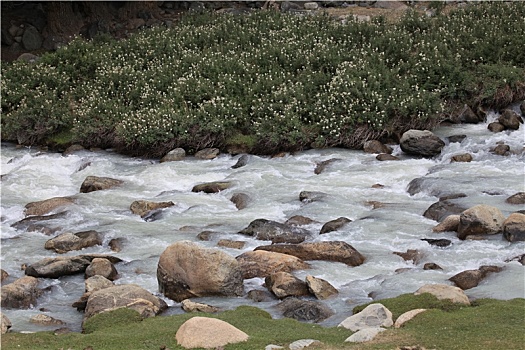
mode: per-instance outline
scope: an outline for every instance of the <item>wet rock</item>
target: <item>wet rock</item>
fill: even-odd
[[[75,250],[79,250],[97,245],[102,245],[102,238],[100,234],[93,230],[75,233],[65,233],[46,241],[44,248],[49,250],[53,250],[60,254]]]
[[[338,158],[333,158],[331,159],[330,159],[317,163],[315,170],[314,168],[314,173],[317,174],[321,174],[326,168],[328,166],[334,162],[342,160]]]
[[[446,144],[438,137],[431,132],[427,130],[413,130],[406,131],[402,136],[400,142],[400,146],[403,152],[409,154],[418,155],[426,157],[431,157],[440,154],[442,149]]]
[[[470,289],[475,287],[490,273],[495,273],[500,272],[503,268],[496,266],[482,266],[476,270],[469,270],[463,271],[448,279],[457,285],[460,289],[465,290]]]
[[[248,162],[250,158],[249,157],[247,154],[244,154],[240,156],[236,163],[230,168],[235,169],[245,166]]]
[[[405,324],[407,322],[411,320],[416,316],[421,313],[427,311],[427,309],[413,309],[402,314],[397,318],[394,324],[394,328],[399,328]]]
[[[70,146],[62,153],[64,157],[65,156],[70,155],[76,153],[76,152],[85,151],[85,149],[82,145],[78,144],[74,144]]]
[[[201,240],[202,241],[210,241],[214,238],[212,237],[219,234],[220,233],[213,231],[202,231],[197,235],[197,239]]]
[[[218,241],[217,246],[222,247],[236,249],[243,249],[246,243],[245,241],[237,241],[225,239],[222,239]]]
[[[116,252],[120,252],[122,249],[126,240],[125,238],[119,237],[120,238],[115,238],[110,240],[108,244],[109,248],[113,251]]]
[[[234,193],[230,199],[231,202],[235,204],[236,208],[239,210],[245,209],[250,201],[250,196],[244,193]]]
[[[0,270],[0,282],[3,282],[8,276],[9,278],[9,275],[5,270],[1,269]]]
[[[508,156],[510,153],[510,146],[504,144],[500,144],[495,147],[491,149],[491,153],[502,156]]]
[[[326,193],[315,191],[301,191],[299,195],[299,200],[302,202],[309,203],[318,201],[322,201],[327,195]]]
[[[462,134],[458,135],[452,135],[448,137],[447,136],[447,140],[451,143],[461,143],[466,137],[466,135]]]
[[[441,197],[449,196],[455,194],[454,192],[450,192],[450,188],[453,184],[457,184],[457,182],[453,182],[451,179],[447,179],[436,177],[422,177],[411,180],[407,187],[407,192],[412,196],[416,194],[421,192],[426,193],[432,196]]]
[[[290,296],[277,305],[284,317],[295,319],[299,321],[314,322],[320,322],[336,314],[329,307],[318,301],[311,301],[298,299]]]
[[[461,213],[467,209],[463,206],[448,200],[443,200],[432,204],[424,213],[423,216],[430,219],[440,222],[444,220],[448,216]]]
[[[423,269],[426,270],[442,270],[441,266],[438,265],[438,264],[430,262],[431,263],[425,263]]]
[[[2,313],[0,311],[0,334],[4,334],[7,333],[12,326],[12,324],[8,317]]]
[[[460,219],[460,215],[449,215],[440,223],[434,227],[433,227],[432,231],[438,233],[446,232],[451,231],[456,232],[459,226]]]
[[[492,132],[496,133],[501,132],[505,130],[505,126],[502,124],[498,122],[491,122],[490,124],[489,122],[487,129],[491,131]]]
[[[95,275],[93,276],[88,278],[84,280],[85,287],[85,291],[88,292],[93,292],[101,289],[108,288],[114,285],[112,281],[101,275]]]
[[[24,212],[25,216],[41,216],[49,213],[55,210],[55,209],[64,207],[70,205],[74,203],[73,199],[69,197],[55,197],[45,200],[41,201],[33,202],[26,204]]]
[[[274,244],[255,248],[255,251],[263,250],[292,255],[304,260],[319,260],[341,262],[351,266],[360,266],[365,260],[364,256],[360,254],[357,250],[347,243],[342,241],[321,241],[323,242],[318,242],[294,244]]]
[[[393,151],[393,149],[377,140],[369,140],[364,143],[363,147],[363,151],[366,153],[379,154],[383,153],[384,154],[391,154]]]
[[[451,160],[453,162],[471,162],[473,159],[472,155],[468,153],[463,153],[465,154],[459,154],[452,157]]]
[[[521,101],[520,108],[521,114],[525,116],[525,101],[523,101],[522,103]]]
[[[271,301],[276,300],[275,296],[267,291],[257,290],[252,290],[247,293],[247,298],[252,300],[256,302],[267,302]]]
[[[56,319],[48,315],[42,314],[38,314],[33,316],[32,316],[29,321],[29,322],[45,326],[58,325],[63,325],[66,323],[58,319]]]
[[[28,276],[20,278],[9,284],[3,285],[1,289],[1,308],[27,309],[36,305],[37,299],[43,292],[38,286],[39,282],[37,278]]]
[[[97,314],[110,310],[121,308],[127,308],[139,312],[142,318],[152,317],[167,309],[167,304],[161,299],[155,296],[146,290],[139,286],[134,284],[125,284],[123,285],[117,285],[92,292],[88,299],[85,311],[84,319],[87,319]]]
[[[274,294],[277,298],[282,299],[291,296],[306,296],[311,295],[305,282],[302,281],[288,272],[278,272],[265,277],[265,284],[268,290]]]
[[[210,160],[215,158],[219,155],[220,151],[218,148],[205,148],[195,153],[195,157],[199,159]]]
[[[465,294],[462,289],[453,286],[440,284],[427,284],[418,289],[413,295],[419,295],[425,293],[429,293],[435,296],[439,300],[449,300],[454,303],[459,303],[467,305],[470,305],[470,302],[468,298]]]
[[[352,222],[353,221],[345,217],[339,217],[339,218],[332,220],[328,222],[323,225],[320,231],[320,234],[324,234],[329,232],[336,231],[343,227],[344,226],[348,223]]]
[[[406,261],[411,261],[415,264],[418,264],[421,259],[423,258],[423,254],[419,251],[414,249],[409,249],[405,252],[394,252],[392,253],[401,257]]]
[[[506,240],[510,242],[525,241],[525,214],[519,213],[512,213],[503,223],[503,235]]]
[[[216,193],[227,189],[231,186],[231,182],[217,181],[219,182],[212,182],[196,185],[192,188],[192,192]]]
[[[469,106],[465,105],[462,111],[459,116],[459,120],[463,123],[465,123],[476,124],[484,120],[479,118]]]
[[[39,216],[30,216],[11,225],[18,230],[25,230],[29,232],[38,231],[48,235],[53,234],[61,229],[58,227],[50,227],[46,224],[40,222],[43,221],[51,221],[57,219],[61,219],[66,217],[68,212],[66,211],[55,214]]]
[[[111,281],[117,279],[118,273],[116,269],[112,263],[108,259],[102,258],[94,258],[91,262],[86,268],[85,273],[85,278],[88,278],[99,275]]]
[[[175,336],[178,344],[184,348],[189,349],[195,348],[218,349],[223,347],[229,344],[233,344],[247,341],[250,336],[226,322],[218,319],[205,317],[193,317],[181,325],[177,331]]]
[[[241,296],[243,292],[243,284],[242,271],[238,261],[224,252],[216,249],[206,249],[193,242],[181,241],[173,244],[166,248],[159,258],[157,273],[157,278],[160,292],[169,298],[178,302],[188,298],[219,295],[226,296]]]
[[[274,252],[272,252],[261,250],[256,251],[246,252],[236,257],[236,259],[239,263],[242,271],[242,275],[244,279],[248,279],[256,277],[266,277],[277,272],[291,272],[300,269],[307,269],[311,266],[295,256]]]
[[[502,124],[505,128],[505,129],[512,130],[518,130],[520,125],[520,124],[524,123],[522,119],[517,113],[510,109],[505,109],[502,114],[498,117],[498,122]]]
[[[305,280],[305,281],[310,292],[312,294],[318,299],[322,300],[327,299],[333,296],[339,294],[336,288],[332,286],[329,282],[323,279],[308,275]]]
[[[143,218],[149,215],[153,211],[161,209],[170,207],[176,205],[172,201],[166,202],[155,202],[143,200],[136,200],[130,205],[130,209],[132,213],[140,216]]]
[[[420,240],[425,241],[431,245],[439,247],[446,247],[450,245],[451,245],[451,241],[447,239],[422,239]]]
[[[52,278],[58,278],[62,276],[71,275],[79,273],[84,273],[86,269],[94,258],[105,258],[109,260],[113,263],[121,262],[121,259],[109,255],[97,254],[92,255],[85,255],[50,258],[45,258],[35,263],[28,266],[25,270],[26,275],[35,277]]]
[[[373,340],[379,333],[384,331],[387,329],[380,327],[370,327],[372,328],[368,328],[362,329],[356,332],[346,339],[345,342],[359,343],[366,342]]]
[[[464,239],[469,235],[492,234],[498,233],[502,231],[505,218],[498,208],[486,205],[478,205],[464,211],[460,215],[460,221],[457,233],[458,238]]]
[[[256,219],[250,223],[250,225],[238,233],[249,236],[259,240],[269,240],[273,243],[298,243],[302,242],[307,238],[313,235],[307,230],[294,226],[288,225],[265,219]]]
[[[215,307],[207,304],[193,302],[188,299],[186,299],[181,302],[181,306],[184,311],[187,312],[194,312],[215,313],[220,311],[219,307]]]
[[[378,155],[377,154],[376,159],[379,161],[396,161],[401,159],[397,157],[390,154],[384,153],[382,153]]]
[[[296,215],[291,217],[284,223],[288,225],[299,226],[309,225],[315,223],[316,223],[316,221],[310,218],[304,216],[298,215]]]
[[[509,197],[505,200],[506,203],[519,205],[521,204],[525,204],[525,192],[519,192]]]
[[[518,261],[520,264],[525,265],[525,254],[521,254],[521,255],[516,256],[510,259],[505,260],[505,262]]]
[[[354,332],[358,331],[362,329],[380,327],[389,327],[393,325],[392,313],[383,305],[379,303],[375,303],[369,305],[360,312],[347,318],[338,325],[338,327],[343,327],[350,330]]]
[[[177,148],[173,150],[172,150],[165,155],[160,159],[160,163],[166,162],[177,161],[183,160],[186,156],[186,151],[182,148]]]
[[[100,190],[105,190],[123,184],[123,181],[106,177],[88,176],[81,185],[80,192],[83,193],[87,193]]]

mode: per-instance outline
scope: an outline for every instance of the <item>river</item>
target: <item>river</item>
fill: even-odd
[[[494,133],[487,130],[487,124],[498,116],[491,112],[486,123],[443,126],[433,131],[442,138],[459,134],[468,135],[461,143],[447,143],[440,156],[432,159],[416,158],[404,155],[398,146],[394,146],[394,153],[401,161],[377,161],[374,155],[355,150],[337,149],[311,150],[277,158],[251,156],[247,165],[232,170],[239,156],[223,154],[212,160],[199,160],[189,156],[183,161],[163,163],[120,155],[110,151],[83,151],[67,156],[3,143],[1,150],[1,267],[10,274],[8,282],[25,275],[21,267],[58,254],[44,249],[44,244],[51,237],[39,232],[23,232],[10,226],[24,217],[24,207],[27,203],[55,197],[76,195],[76,203],[68,208],[70,214],[55,223],[66,232],[96,230],[104,235],[104,245],[66,253],[72,255],[92,253],[113,254],[125,261],[116,265],[120,277],[115,284],[135,283],[160,296],[156,278],[157,263],[160,255],[168,245],[180,240],[196,241],[203,246],[221,249],[234,256],[268,243],[237,234],[253,220],[263,218],[282,222],[294,215],[304,215],[318,222],[304,227],[317,233],[324,223],[342,216],[353,221],[340,230],[316,236],[315,240],[342,240],[350,244],[366,257],[366,262],[356,268],[340,263],[313,261],[312,269],[294,272],[299,279],[311,275],[327,280],[339,290],[339,296],[324,302],[338,313],[321,324],[332,326],[349,316],[353,307],[366,302],[413,292],[424,284],[439,283],[452,284],[447,279],[462,271],[485,265],[504,266],[503,272],[491,274],[476,287],[465,291],[470,298],[487,298],[508,299],[525,296],[524,267],[517,262],[504,262],[525,252],[525,242],[509,243],[499,234],[487,240],[459,240],[453,232],[437,234],[431,231],[438,222],[422,217],[425,210],[438,199],[438,193],[466,193],[458,202],[468,207],[481,203],[498,207],[505,216],[524,207],[505,203],[507,197],[524,190],[524,129]],[[26,310],[1,310],[13,323],[12,332],[23,332],[56,329],[29,323],[29,317],[43,312],[65,322],[70,329],[79,331],[83,314],[70,305],[84,293],[83,275],[77,275],[55,279],[41,279],[40,287],[48,289],[33,308]],[[129,211],[130,203],[139,199],[175,202],[158,221],[147,222]],[[241,305],[253,305],[267,310],[275,317],[281,317],[275,306],[278,301],[256,303],[245,297],[231,298],[210,298],[193,300],[228,309]],[[80,185],[88,175],[116,178],[125,181],[121,187],[79,195]],[[216,194],[194,193],[190,190],[196,184],[221,180],[231,181],[235,186]],[[418,177],[436,178],[435,186],[411,196],[406,190],[410,181]],[[304,203],[299,200],[299,192],[307,190],[328,193],[325,201]],[[230,200],[232,193],[246,192],[251,199],[247,208],[239,211]],[[417,248],[424,256],[417,265],[392,253]],[[218,238],[247,241],[243,249],[217,248]],[[500,140],[510,146],[514,154],[507,156],[494,155],[490,151]],[[421,238],[445,238],[453,241],[449,247],[441,248],[430,245]],[[124,249],[114,254],[107,246],[112,238],[125,238]],[[211,241],[197,241],[197,233],[209,229],[221,233]],[[471,153],[474,161],[467,163],[450,163],[453,154]],[[245,290],[264,289],[261,278],[245,280]],[[317,176],[314,172],[317,162],[339,157]],[[180,304],[165,299],[170,306],[167,314],[182,313]],[[423,270],[425,262],[433,262],[441,266],[443,270]],[[383,207],[374,209],[370,201],[383,202]],[[371,188],[375,184],[382,184],[384,188]]]

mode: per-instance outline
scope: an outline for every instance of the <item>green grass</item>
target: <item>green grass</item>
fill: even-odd
[[[195,315],[220,318],[245,332],[251,337],[247,342],[225,346],[225,350],[243,350],[262,349],[269,344],[285,346],[296,340],[308,338],[320,340],[324,345],[318,348],[327,350],[344,349],[395,349],[399,346],[420,345],[427,349],[468,350],[491,349],[504,350],[523,349],[525,320],[525,299],[515,299],[507,301],[484,299],[474,302],[472,306],[452,306],[447,302],[441,302],[429,295],[418,296],[403,295],[396,298],[381,300],[396,316],[413,308],[429,308],[430,310],[417,316],[415,320],[407,322],[401,329],[390,329],[382,333],[372,342],[361,344],[343,343],[353,332],[339,327],[325,328],[318,325],[303,323],[290,319],[272,319],[268,313],[254,307],[244,306],[215,315],[191,314],[151,318],[140,321],[136,312],[122,309],[95,316],[85,324],[87,334],[73,333],[55,336],[50,332],[27,334],[8,333],[2,336],[1,348],[5,350],[16,349],[62,349],[82,350],[89,346],[96,350],[127,349],[131,350],[148,349],[160,349],[164,346],[172,350],[183,349],[177,343],[175,337],[178,328],[187,320]]]

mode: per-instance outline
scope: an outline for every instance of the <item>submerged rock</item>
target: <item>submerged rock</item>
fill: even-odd
[[[353,221],[345,217],[339,217],[339,218],[332,220],[328,222],[323,225],[320,231],[320,234],[324,234],[330,232],[335,231],[341,228],[347,224],[348,223],[352,222]]]
[[[496,266],[482,266],[476,270],[467,270],[459,273],[448,279],[454,283],[454,284],[463,290],[471,289],[477,286],[489,273],[500,272],[503,268]]]
[[[9,284],[3,285],[1,289],[1,307],[4,308],[27,309],[36,305],[37,298],[44,292],[38,288],[39,282],[37,278],[29,276],[24,276]]]
[[[70,205],[74,203],[74,200],[70,197],[54,197],[52,198],[35,202],[33,202],[26,204],[24,212],[25,216],[41,216],[55,210],[55,209]]]
[[[100,190],[104,190],[112,188],[119,185],[124,184],[122,180],[115,179],[106,177],[88,176],[81,185],[80,192],[83,193],[87,193]]]
[[[235,204],[236,208],[239,210],[245,209],[250,201],[250,196],[245,193],[234,193],[230,199],[231,202]]]
[[[506,203],[519,205],[520,204],[525,204],[525,192],[519,192],[509,197],[505,200]]]
[[[333,163],[334,162],[342,160],[338,158],[333,158],[331,159],[330,159],[317,163],[315,170],[314,168],[314,173],[316,174],[320,174],[325,170],[327,166]]]
[[[250,158],[247,154],[244,154],[240,156],[236,163],[230,168],[235,169],[245,166],[247,164]]]
[[[132,213],[140,216],[143,218],[149,215],[153,211],[161,209],[170,207],[176,205],[172,201],[166,202],[155,202],[144,200],[137,200],[130,205],[130,209]]]
[[[300,269],[307,269],[311,266],[295,256],[280,253],[261,250],[243,253],[235,258],[239,262],[242,273],[243,279],[250,279],[256,277],[266,277],[277,272],[291,272]]]
[[[196,192],[213,193],[217,193],[224,190],[228,189],[231,185],[231,183],[230,182],[222,181],[218,181],[216,182],[205,183],[197,185],[196,185],[192,188],[192,192]]]
[[[239,232],[241,234],[253,237],[259,240],[269,240],[273,243],[298,243],[302,242],[313,235],[309,231],[301,228],[264,219],[256,219],[249,224],[249,226]]]

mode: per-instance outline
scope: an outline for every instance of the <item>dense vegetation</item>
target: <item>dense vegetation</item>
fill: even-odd
[[[365,24],[351,18],[344,24],[325,15],[299,16],[263,10],[244,16],[224,14],[188,14],[173,28],[155,28],[142,31],[127,40],[117,41],[103,35],[89,42],[79,38],[55,52],[44,55],[37,63],[31,64],[19,61],[2,65],[2,139],[29,145],[77,142],[87,147],[114,147],[122,152],[159,157],[174,147],[183,147],[190,153],[206,147],[217,147],[225,150],[232,146],[242,146],[247,151],[260,154],[317,147],[360,147],[364,141],[399,134],[411,128],[431,128],[463,104],[500,108],[525,96],[525,53],[523,49],[525,33],[525,2],[489,3],[482,2],[466,6],[451,13],[430,18],[411,12],[395,23],[390,23],[380,16]]]

